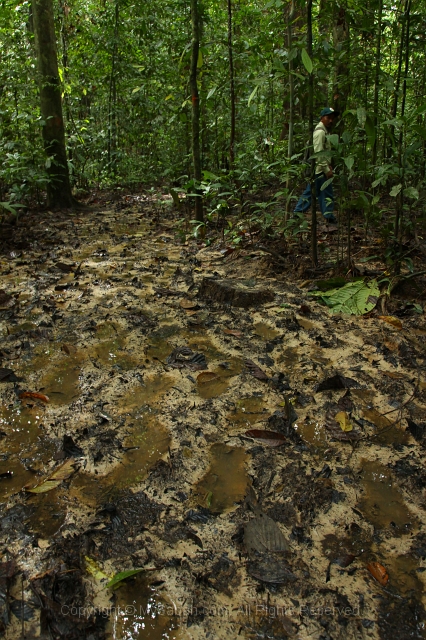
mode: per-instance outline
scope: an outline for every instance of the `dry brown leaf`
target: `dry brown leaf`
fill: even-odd
[[[403,328],[403,324],[402,324],[401,320],[393,316],[378,316],[378,318],[400,330]]]
[[[377,562],[372,562],[367,565],[367,568],[370,573],[382,586],[386,586],[389,580],[389,576],[385,567]]]
[[[265,372],[255,363],[251,360],[247,358],[244,362],[244,363],[246,367],[249,371],[251,375],[260,380],[264,380],[265,381],[269,380],[269,378]]]
[[[180,302],[181,309],[182,308],[186,310],[193,309],[194,309],[198,306],[197,302],[192,301],[194,300],[182,299]]]
[[[204,384],[212,381],[218,379],[218,375],[213,372],[201,372],[197,377],[197,383],[200,384]]]
[[[19,398],[22,399],[26,398],[37,399],[47,403],[49,402],[49,397],[43,394],[37,392],[33,392],[25,391],[27,392],[22,392],[19,394]]]
[[[235,337],[239,338],[243,336],[243,334],[242,332],[237,330],[227,329],[226,328],[222,331],[227,335],[231,335]]]
[[[245,435],[248,437],[260,440],[268,446],[273,447],[277,447],[282,445],[286,441],[286,437],[282,434],[278,432],[271,431],[265,430],[253,429],[245,432]]]

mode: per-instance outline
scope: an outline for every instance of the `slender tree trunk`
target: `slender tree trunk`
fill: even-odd
[[[232,27],[232,0],[227,0],[228,14],[228,52],[229,62],[230,84],[231,117],[230,140],[229,154],[230,160],[230,167],[232,170],[235,156],[235,148],[236,122],[235,86],[234,73]]]
[[[398,65],[396,78],[395,85],[393,102],[392,109],[392,118],[396,118],[398,106],[398,100],[401,78],[403,58],[404,56],[405,36],[406,26],[406,11],[408,0],[405,0],[405,4],[404,17],[402,21],[401,33],[401,37],[399,45],[398,58]],[[391,155],[392,144],[395,142],[395,127],[391,125],[389,130],[390,134],[390,144],[388,150],[388,157],[392,156]]]
[[[111,168],[114,176],[116,172],[116,159],[117,137],[116,104],[116,69],[117,63],[118,41],[119,17],[119,4],[117,0],[115,7],[115,14],[114,35],[111,65],[111,70],[109,88],[108,111],[108,118],[109,122],[108,133],[108,146],[107,150],[108,156],[108,164]]]
[[[294,86],[293,65],[293,61],[291,57],[292,41],[292,32],[293,34],[292,24],[295,12],[295,2],[292,0],[287,20],[287,38],[288,60],[289,82],[289,104],[288,127],[288,142],[287,155],[289,164],[293,154],[294,142]],[[287,222],[290,205],[290,199],[287,197],[285,216],[285,222]],[[290,189],[290,174],[287,174],[286,183],[286,187],[289,192]]]
[[[317,226],[316,205],[317,200],[316,195],[315,172],[315,162],[312,163],[311,180],[311,196],[312,204],[311,209],[312,213],[311,232],[311,258],[314,265],[318,264]],[[311,143],[313,149],[314,117],[314,80],[313,71],[309,75],[309,94],[308,101],[309,123],[309,127]],[[312,61],[313,52],[312,29],[312,8],[313,0],[308,0],[307,5],[307,52]]]
[[[400,131],[398,147],[398,164],[401,170],[401,182],[402,186],[397,198],[397,207],[395,221],[395,237],[398,238],[401,234],[401,224],[403,213],[403,195],[405,184],[405,173],[403,163],[403,150],[404,136],[406,128],[404,123]],[[405,113],[406,95],[408,71],[409,71],[409,57],[410,25],[410,20],[411,0],[406,0],[405,7],[404,21],[405,25],[405,62],[401,110],[401,118],[403,118]]]
[[[198,195],[195,199],[195,219],[200,222],[203,222],[203,202],[201,192],[197,185],[201,182],[202,174],[200,147],[200,114],[199,95],[197,79],[197,69],[199,56],[200,38],[200,24],[198,0],[191,0],[192,36],[191,66],[190,69],[190,85],[192,100],[192,149],[194,172],[194,177],[197,184],[195,191]]]
[[[378,139],[378,131],[377,133],[378,120],[379,87],[380,77],[381,55],[381,28],[383,8],[383,0],[379,0],[377,32],[376,47],[376,66],[375,71],[374,94],[374,102],[373,106],[374,116],[374,123],[376,134],[373,149],[372,165],[375,166],[377,161]]]
[[[335,110],[339,110],[342,114],[346,108],[347,97],[349,92],[349,67],[347,62],[348,58],[349,41],[349,25],[347,19],[346,5],[336,6],[338,12],[334,22],[333,31],[333,41],[335,50],[339,53],[335,71],[335,81],[333,90],[334,92],[333,98]]]
[[[72,196],[71,191],[65,144],[65,134],[62,110],[61,93],[57,56],[56,39],[54,25],[52,0],[33,0],[32,5],[36,53],[37,57],[41,115],[45,123],[42,130],[45,151],[50,161],[50,165],[47,170],[50,179],[47,188],[48,203],[49,207],[72,207],[75,202]]]

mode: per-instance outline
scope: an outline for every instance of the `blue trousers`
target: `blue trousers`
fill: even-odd
[[[327,218],[333,214],[334,206],[334,200],[332,182],[325,189],[321,191],[321,187],[327,179],[324,173],[317,174],[315,182],[316,192],[316,197],[317,197],[322,215]],[[294,212],[305,212],[311,207],[311,186],[309,182],[304,192],[298,201]]]

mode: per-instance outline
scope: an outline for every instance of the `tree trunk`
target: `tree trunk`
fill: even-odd
[[[292,24],[295,12],[295,5],[294,0],[292,0],[287,21],[287,38],[288,60],[289,82],[289,105],[288,128],[288,147],[287,154],[289,163],[293,153],[294,114],[294,88],[293,65],[293,61],[291,57],[292,41]],[[290,206],[290,201],[287,197],[285,216],[285,222],[287,222]],[[289,192],[290,189],[290,174],[287,174],[286,183],[286,187]]]
[[[228,49],[229,61],[230,83],[231,116],[230,143],[229,153],[230,157],[230,167],[232,170],[235,154],[235,148],[234,150],[235,142],[236,120],[235,91],[234,73],[233,54],[232,29],[232,4],[231,0],[227,0],[228,12]]]
[[[311,193],[312,205],[311,209],[312,213],[311,230],[311,255],[312,261],[315,267],[318,263],[317,226],[316,205],[315,163],[312,163],[311,180]],[[309,128],[312,147],[313,149],[314,117],[314,83],[313,70],[309,75]],[[308,0],[307,7],[307,52],[312,61],[313,50],[312,35],[312,6],[313,0]]]
[[[374,103],[373,107],[374,117],[374,123],[376,134],[373,149],[372,165],[375,166],[377,160],[378,140],[378,134],[377,130],[378,122],[379,87],[380,77],[381,53],[381,29],[383,6],[383,0],[379,0],[377,32],[376,49],[376,65],[375,72],[374,95]]]
[[[338,110],[342,113],[345,111],[349,87],[349,68],[347,63],[349,44],[349,27],[347,19],[346,8],[344,5],[340,6],[336,5],[338,12],[334,22],[333,31],[333,42],[335,50],[338,52],[338,60],[335,70],[334,96],[333,94],[334,109]]]
[[[116,156],[117,144],[117,131],[116,108],[117,99],[116,94],[116,73],[118,46],[119,12],[118,0],[115,5],[115,20],[113,46],[111,62],[111,70],[109,87],[108,110],[108,118],[109,122],[108,133],[108,164],[114,176],[116,174],[117,162]]]
[[[52,0],[33,0],[32,5],[36,53],[37,57],[41,115],[45,123],[42,130],[45,151],[48,157],[47,168],[49,179],[47,187],[48,206],[52,208],[59,207],[72,207],[75,202],[72,196],[71,191],[65,144],[65,132],[62,111],[61,92],[58,68],[57,53]]]
[[[197,194],[195,201],[195,219],[200,222],[204,221],[203,210],[203,202],[201,192],[198,186],[201,181],[202,173],[200,147],[200,114],[199,95],[197,79],[197,69],[199,56],[200,36],[199,37],[200,30],[198,6],[198,0],[191,0],[192,36],[191,66],[190,71],[190,85],[192,101],[192,149],[194,172],[194,176],[196,183],[195,193]]]
[[[395,237],[399,240],[402,233],[401,224],[403,213],[403,205],[404,199],[403,195],[405,184],[405,168],[403,165],[403,152],[404,134],[407,126],[403,124],[400,131],[398,147],[398,164],[401,170],[401,182],[402,186],[397,198],[397,202],[395,222]],[[401,117],[403,119],[405,112],[407,81],[409,66],[409,51],[410,29],[410,20],[411,0],[406,0],[404,17],[405,31],[405,64],[403,85],[401,111]]]

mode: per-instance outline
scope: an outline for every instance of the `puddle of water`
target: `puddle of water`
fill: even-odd
[[[102,476],[80,472],[73,478],[70,490],[70,496],[75,497],[86,505],[93,507],[98,506],[121,490],[135,485],[143,481],[152,467],[168,450],[170,443],[170,437],[166,428],[153,417],[149,417],[149,421],[146,417],[136,419],[133,425],[133,432],[123,443],[123,448],[132,447],[132,449],[125,452],[120,462],[108,475]]]
[[[363,494],[358,506],[368,521],[377,529],[391,529],[396,536],[412,531],[417,524],[415,516],[411,513],[404,501],[403,497],[399,491],[393,484],[390,470],[381,463],[363,460],[361,483],[363,490]]]
[[[291,368],[298,364],[300,358],[298,348],[294,347],[290,347],[283,350],[279,355],[277,359],[277,363],[283,363],[284,367]]]
[[[163,375],[152,378],[144,378],[143,385],[131,388],[123,397],[119,399],[117,405],[120,413],[128,413],[136,411],[147,405],[153,406],[174,384],[174,378],[169,375]]]
[[[203,399],[207,399],[217,397],[226,391],[229,385],[230,378],[240,374],[243,367],[243,363],[241,359],[232,357],[223,362],[223,365],[226,361],[226,366],[218,366],[214,368],[212,372],[217,376],[217,378],[208,382],[197,385],[197,390],[199,394]],[[206,353],[203,349],[203,345],[200,346],[199,351]]]
[[[410,555],[397,556],[387,558],[384,562],[389,575],[389,585],[395,589],[402,595],[407,596],[410,592],[417,597],[424,592],[424,585],[416,572],[419,567],[418,561]]]
[[[409,440],[409,434],[400,428],[385,416],[381,415],[376,409],[365,409],[362,413],[363,417],[377,427],[377,431],[373,441],[383,445],[400,444],[408,444]]]
[[[187,345],[195,352],[200,352],[205,355],[208,361],[222,360],[226,360],[226,354],[217,347],[208,337],[200,335],[194,335],[190,332],[185,331],[180,334],[187,342]]]
[[[368,531],[364,530],[355,523],[353,523],[349,528],[349,532],[347,536],[340,538],[334,534],[327,534],[322,541],[323,552],[332,561],[350,554],[358,556],[369,550],[372,543],[372,538]]]
[[[236,503],[244,499],[248,484],[248,478],[245,466],[248,456],[243,448],[232,447],[218,442],[211,447],[212,462],[206,474],[198,483],[195,489],[199,504],[205,507],[208,506],[212,513],[223,513],[232,510]]]
[[[144,577],[139,574],[132,580],[128,580],[117,592],[116,612],[107,625],[108,636],[114,640],[176,640],[181,637],[178,627],[179,621],[173,606],[166,603],[153,588],[149,587]]]
[[[178,325],[171,324],[173,325],[164,325],[159,329],[151,334],[149,338],[149,346],[147,352],[147,357],[154,357],[164,362],[166,358],[170,355],[174,348],[169,339],[180,333],[181,329]]]
[[[21,324],[13,326],[14,325],[9,325],[8,328],[11,334],[19,333],[23,331],[33,331],[38,329],[38,325],[34,323],[28,321]]]
[[[77,353],[69,355],[63,355],[52,363],[51,358],[47,357],[44,364],[39,361],[39,368],[45,369],[50,363],[51,367],[40,381],[40,386],[49,398],[52,405],[60,405],[69,404],[80,395],[79,384],[79,378],[82,364],[84,360],[84,355]]]
[[[265,421],[269,416],[270,414],[264,410],[264,401],[262,397],[249,397],[240,399],[236,404],[235,410],[227,415],[227,420],[233,424],[233,426],[250,426],[261,421]]]
[[[270,325],[264,322],[259,322],[254,324],[254,329],[255,329],[254,333],[260,337],[265,340],[272,340],[279,335],[279,331],[278,331]]]
[[[315,421],[303,421],[305,422],[295,423],[294,426],[295,429],[305,441],[317,448],[325,448],[328,444],[327,439],[326,430],[324,425]]]
[[[319,328],[311,321],[306,319],[307,318],[303,318],[297,317],[297,322],[300,326],[306,330],[310,330]]]
[[[54,452],[54,444],[41,437],[42,433],[39,428],[43,418],[42,409],[36,407],[31,408],[18,404],[11,409],[0,408],[0,431],[6,434],[2,438],[2,454],[0,460],[0,473],[11,472],[12,476],[0,480],[0,501],[18,492],[28,483],[34,483],[37,478],[36,472],[42,470],[44,466],[51,458]]]
[[[27,524],[31,530],[39,536],[45,539],[55,535],[59,530],[65,521],[67,511],[65,502],[63,496],[63,491],[60,487],[45,494],[31,496],[27,503],[34,506],[34,511],[28,519]]]
[[[123,351],[124,340],[121,337],[116,339],[103,341],[94,346],[92,351],[96,359],[105,366],[114,366],[124,371],[128,371],[136,368],[140,363],[140,359]]]

